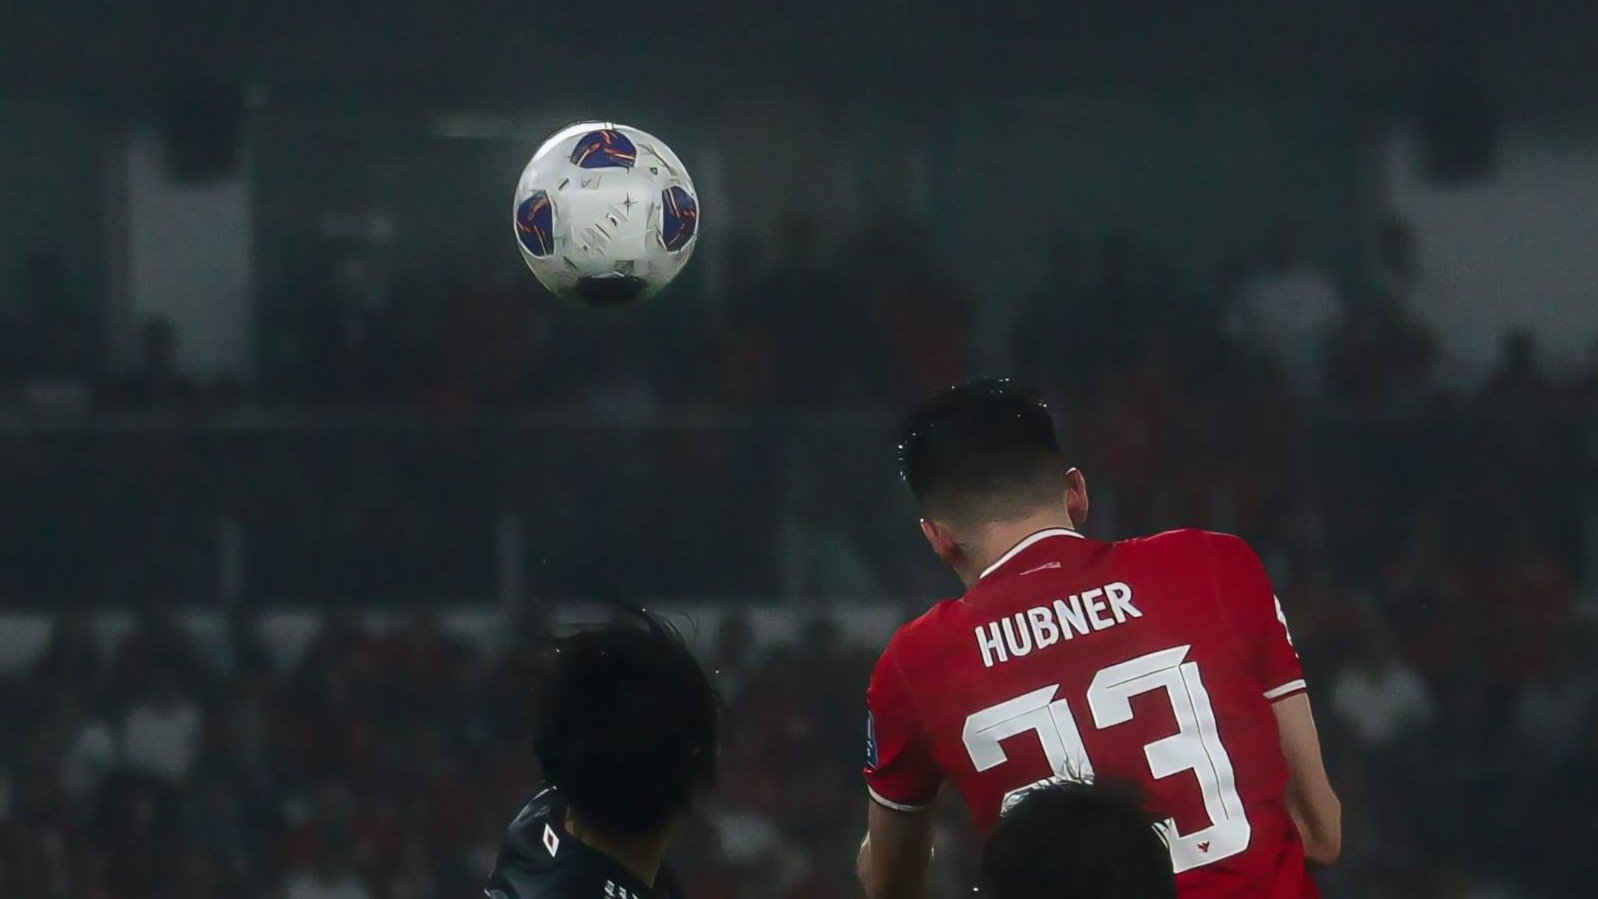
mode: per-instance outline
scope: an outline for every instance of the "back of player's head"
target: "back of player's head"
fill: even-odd
[[[982,849],[981,872],[984,895],[996,899],[1048,896],[1052,899],[1174,899],[1176,892],[1171,857],[1151,815],[1144,810],[1136,790],[1114,784],[1065,781],[1031,789],[1003,814]]]
[[[535,690],[533,725],[535,750],[547,781],[559,789],[581,823],[605,835],[624,838],[651,835],[666,829],[714,781],[717,763],[718,700],[708,677],[675,631],[641,611],[635,621],[623,621],[556,639],[544,655]]]
[[[1050,501],[1058,501],[1064,488],[1062,477],[1068,469],[1047,406],[1034,394],[1006,379],[976,379],[939,391],[916,407],[904,424],[898,453],[902,476],[926,516],[970,524],[1018,519]]]

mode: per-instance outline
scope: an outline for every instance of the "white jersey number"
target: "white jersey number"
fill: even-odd
[[[1085,694],[1094,726],[1101,731],[1132,721],[1132,697],[1163,689],[1173,708],[1178,731],[1143,747],[1150,772],[1156,780],[1191,770],[1196,778],[1211,825],[1185,834],[1177,831],[1173,822],[1167,822],[1167,837],[1176,874],[1244,852],[1252,835],[1236,785],[1233,767],[1220,741],[1214,713],[1195,662],[1184,661],[1191,646],[1185,645],[1144,655],[1099,671]],[[1008,760],[1000,741],[1028,732],[1036,733],[1055,776],[1008,792],[1003,800],[1005,809],[1030,788],[1061,778],[1089,778],[1094,773],[1076,721],[1065,698],[1055,699],[1059,685],[1044,687],[970,715],[963,730],[964,743],[978,772],[991,770]]]

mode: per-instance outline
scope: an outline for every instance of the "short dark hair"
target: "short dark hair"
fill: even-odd
[[[902,476],[924,514],[969,523],[1009,520],[1023,516],[1065,488],[1060,477],[1068,470],[1047,406],[1037,395],[1007,379],[982,378],[941,390],[918,405],[903,424],[898,453]]]
[[[690,806],[697,795],[713,786],[717,765],[718,698],[705,672],[675,630],[651,615],[637,612],[611,624],[550,640],[539,662],[532,723],[534,748],[547,782],[558,789],[580,822],[607,836],[627,838],[657,834]]]
[[[1145,810],[1136,788],[1118,782],[1059,781],[1027,791],[1004,813],[983,846],[980,869],[984,893],[995,899],[1044,896],[1060,899],[1175,899],[1176,891],[1171,857],[1154,817]]]

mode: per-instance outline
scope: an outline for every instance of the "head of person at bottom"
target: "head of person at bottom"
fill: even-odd
[[[937,555],[970,585],[985,567],[1029,534],[1049,528],[1081,529],[1088,517],[1089,501],[1083,473],[1068,464],[1046,404],[1034,393],[1007,379],[981,378],[941,390],[919,404],[903,423],[899,448],[900,471],[919,509],[923,534]]]
[[[547,649],[536,684],[532,726],[534,749],[548,784],[556,789],[567,807],[565,829],[575,837],[645,875],[658,867],[674,829],[698,798],[710,790],[717,774],[718,699],[707,675],[676,632],[654,617],[637,612],[632,619],[556,639]]]
[[[1135,788],[1111,782],[1059,780],[1025,791],[1008,807],[983,845],[980,870],[984,899],[1017,899],[1046,896],[1052,899],[1173,899],[1177,896],[1171,859],[1157,822],[1146,812]]]

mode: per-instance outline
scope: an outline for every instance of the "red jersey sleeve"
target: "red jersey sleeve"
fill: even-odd
[[[1245,646],[1266,698],[1273,701],[1288,697],[1306,689],[1302,665],[1292,641],[1285,614],[1261,560],[1245,541],[1232,535],[1206,533],[1206,539],[1221,604]]]
[[[941,785],[942,776],[933,759],[910,693],[895,659],[896,642],[891,642],[878,661],[867,691],[868,718],[867,761],[864,773],[868,789],[873,799],[887,807],[903,811],[913,811],[931,805]]]

